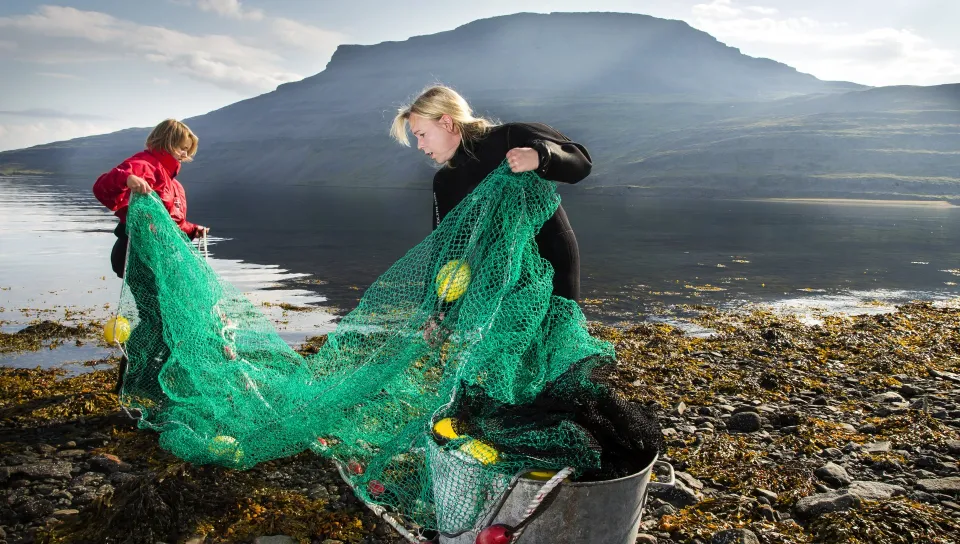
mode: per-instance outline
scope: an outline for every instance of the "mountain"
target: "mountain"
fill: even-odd
[[[588,146],[595,160],[594,173],[584,190],[633,187],[659,194],[748,195],[766,196],[854,194],[951,196],[960,194],[957,175],[960,103],[957,86],[869,88],[851,83],[823,81],[774,60],[749,57],[682,22],[632,14],[606,13],[521,14],[479,20],[446,32],[366,46],[340,45],[323,72],[298,82],[281,85],[276,90],[185,121],[201,136],[201,151],[182,176],[194,192],[216,191],[225,184],[295,184],[428,187],[433,172],[422,156],[391,141],[386,133],[396,108],[429,83],[442,82],[461,90],[478,112],[503,120],[544,121]],[[141,147],[148,129],[140,128],[0,153],[0,170],[38,170],[76,176],[79,183],[91,183],[95,176]]]

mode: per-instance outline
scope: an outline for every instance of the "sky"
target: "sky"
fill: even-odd
[[[449,30],[477,19],[520,12],[596,11],[638,13],[684,21],[748,55],[775,59],[825,80],[845,80],[873,86],[960,83],[960,0],[555,0],[551,1],[487,0],[474,2],[386,0],[0,0],[0,151],[127,128],[152,126],[166,117],[183,118],[198,115],[274,89],[281,83],[298,80],[322,71],[338,44],[374,44]]]

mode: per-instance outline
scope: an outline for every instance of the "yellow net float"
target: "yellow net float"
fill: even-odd
[[[117,316],[108,320],[104,326],[103,331],[103,339],[109,344],[120,343],[124,343],[129,339],[130,333],[130,325],[128,320],[122,316]]]
[[[466,292],[471,280],[471,270],[469,265],[466,261],[456,260],[451,260],[441,268],[436,278],[436,288],[438,297],[447,302],[452,302],[458,299]]]

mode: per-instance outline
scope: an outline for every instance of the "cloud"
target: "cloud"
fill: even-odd
[[[216,13],[223,16],[235,19],[256,20],[262,20],[264,17],[264,11],[257,9],[248,10],[244,8],[239,0],[197,0],[197,6],[203,11]]]
[[[36,75],[53,78],[59,79],[82,80],[86,80],[86,78],[72,74],[63,73],[57,72],[36,72]]]
[[[44,118],[61,119],[79,121],[98,121],[111,120],[104,116],[84,114],[69,113],[51,109],[41,108],[34,109],[14,110],[0,110],[0,117],[13,117]]]
[[[960,81],[960,52],[940,47],[909,29],[883,28],[855,30],[845,23],[818,20],[808,17],[777,16],[778,10],[761,6],[741,6],[732,0],[713,0],[692,7],[693,25],[727,43],[740,48],[748,54],[773,58],[825,80],[844,80],[873,85],[911,84],[926,85]]]
[[[269,91],[282,83],[302,79],[301,75],[290,72],[280,67],[284,59],[277,53],[240,42],[230,36],[218,35],[194,35],[158,26],[142,25],[99,12],[83,11],[68,7],[42,6],[35,14],[0,18],[0,31],[6,39],[15,39],[20,47],[17,59],[54,63],[124,59],[131,58],[161,64],[189,77],[240,93]]]
[[[277,17],[271,21],[271,30],[278,40],[283,44],[308,51],[313,51],[333,48],[343,40],[343,36],[336,32],[330,31],[289,19]]]
[[[28,122],[0,123],[0,151],[23,148],[39,144],[70,139],[88,135],[108,133],[123,128],[121,124],[105,123],[59,118],[60,119],[41,119]]]

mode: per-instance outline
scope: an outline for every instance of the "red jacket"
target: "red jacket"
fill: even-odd
[[[116,167],[101,175],[93,185],[93,193],[100,202],[115,213],[121,222],[125,221],[131,191],[126,184],[129,175],[135,175],[145,180],[157,194],[180,229],[192,239],[197,235],[197,225],[186,221],[187,206],[184,188],[175,178],[179,171],[180,163],[170,154],[165,151],[145,150],[129,158]]]

